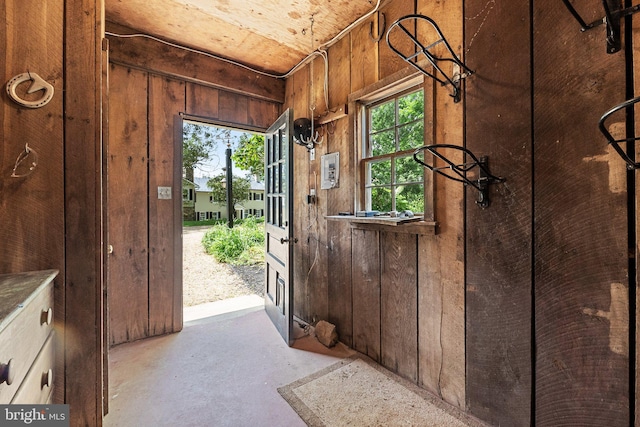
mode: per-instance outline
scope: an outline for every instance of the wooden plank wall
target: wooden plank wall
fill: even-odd
[[[491,186],[491,205],[484,210],[476,206],[477,191],[467,190],[466,215],[466,302],[467,410],[476,416],[497,425],[526,426],[532,424],[532,274],[532,171],[530,7],[528,2],[465,1],[465,63],[475,72],[466,82],[466,146],[478,156],[488,155],[490,170],[497,175],[506,177],[507,182]]]
[[[148,185],[147,143],[148,139],[147,113],[148,107],[147,93],[148,76],[144,72],[111,65],[110,69],[109,118],[109,140],[107,158],[107,177],[108,205],[107,226],[109,231],[108,242],[114,249],[108,257],[108,302],[110,343],[115,344],[139,339],[148,336],[149,288],[148,254],[149,236],[147,227],[148,211],[146,196]]]
[[[464,230],[465,225],[463,211],[465,189],[459,184],[436,174],[434,178],[434,189],[435,219],[438,224],[437,235],[418,236],[418,316],[419,384],[444,400],[461,408],[465,408],[465,343]],[[462,145],[464,140],[464,103],[452,103],[449,90],[433,82],[435,97],[430,108],[433,112],[433,139],[424,143]],[[463,43],[463,2],[440,2],[418,1],[418,12],[434,19],[454,50],[464,60],[466,52],[462,49]]]
[[[182,326],[182,231],[182,205],[176,213],[176,204],[169,200],[158,200],[158,187],[172,187],[176,176],[182,177],[182,147],[176,143],[174,126],[183,122],[176,122],[176,112],[185,106],[185,82],[152,75],[149,79],[149,141],[154,141],[149,146],[149,224],[149,335],[154,336],[181,330]],[[174,187],[172,197],[181,197],[182,190]]]
[[[636,285],[635,289],[630,287],[630,297],[629,301],[630,309],[630,326],[632,329],[629,337],[631,341],[630,352],[630,363],[637,373],[640,368],[640,292],[637,292],[637,284],[640,280],[640,245],[638,239],[638,230],[640,230],[640,199],[638,191],[640,187],[640,175],[635,171],[633,179],[635,186],[633,197],[635,202],[631,205],[634,210],[635,218],[634,240],[631,240],[630,249],[630,253],[635,255],[634,263],[635,269],[635,281]],[[625,44],[631,43],[634,54],[626,58],[633,66],[633,96],[636,97],[640,96],[640,55],[634,53],[640,44],[640,20],[636,18],[633,21],[631,26],[633,36],[631,41],[627,40]],[[635,401],[631,407],[634,411],[634,426],[640,425],[640,390],[640,376],[636,374],[635,379],[630,385],[630,393],[634,393]],[[640,130],[640,114],[635,110],[632,132],[635,137]],[[640,144],[636,143],[635,150],[635,160],[640,159]],[[635,360],[631,358],[635,349]],[[635,345],[632,343],[635,338]],[[635,314],[635,320],[632,318]]]
[[[367,354],[384,365],[428,389],[454,405],[464,408],[464,297],[462,187],[439,179],[435,214],[441,226],[438,236],[387,232],[380,229],[353,228],[345,221],[326,221],[324,216],[354,210],[356,196],[355,185],[357,178],[354,116],[350,115],[322,125],[323,143],[317,147],[314,161],[303,147],[294,147],[295,188],[294,203],[298,208],[294,232],[300,241],[295,250],[295,314],[308,322],[327,320],[336,325],[341,341]],[[459,52],[462,44],[462,2],[443,2],[436,4],[425,0],[416,2],[389,1],[377,12],[328,49],[329,61],[329,111],[336,111],[347,103],[349,95],[406,68],[406,64],[392,53],[383,38],[379,43],[373,39],[384,13],[387,26],[403,15],[418,12],[433,16]],[[434,98],[427,101],[434,104],[433,141],[462,145],[463,104],[454,104],[446,89],[436,88]],[[293,107],[295,118],[309,116],[309,64],[287,79],[285,107]],[[322,154],[340,152],[340,183],[337,189],[319,190],[319,161]],[[321,59],[314,59],[314,98],[320,120],[327,113],[318,77]],[[316,188],[318,201],[314,207],[306,205],[306,196],[311,188]],[[327,272],[317,272],[319,266]]]
[[[5,1],[0,7],[0,48],[0,76],[3,84],[15,76],[29,70],[36,73],[55,87],[54,98],[45,106],[38,109],[29,109],[18,106],[2,90],[2,109],[0,113],[0,206],[0,273],[12,273],[32,270],[57,269],[61,272],[54,281],[55,319],[59,327],[64,324],[65,289],[64,224],[64,124],[61,119],[64,107],[63,98],[64,82],[61,78],[63,63],[64,10],[62,2],[47,9],[40,8],[38,1],[27,2]],[[37,165],[31,175],[21,178],[10,178],[18,155],[25,152],[25,143],[38,154]],[[56,375],[55,399],[60,402],[64,395],[64,375]],[[26,172],[34,159],[32,153],[20,167],[21,171]],[[25,83],[18,88],[18,94],[28,99],[26,92],[29,84]],[[24,14],[24,6],[34,10],[33,14]],[[28,52],[23,46],[33,46]],[[22,44],[17,44],[13,40],[22,40]],[[56,371],[64,367],[58,363]],[[65,356],[59,353],[59,361]]]
[[[137,41],[133,44],[122,40],[110,38],[110,74],[108,171],[109,211],[109,242],[115,249],[108,262],[108,284],[111,345],[157,335],[179,331],[182,327],[182,293],[181,216],[175,212],[173,201],[157,199],[158,186],[172,186],[177,172],[181,174],[181,147],[175,144],[174,119],[182,114],[190,118],[248,129],[263,130],[276,120],[281,110],[280,103],[267,98],[262,91],[260,95],[248,95],[249,89],[227,91],[219,88],[234,83],[235,79],[205,82],[213,65],[188,55],[191,65],[184,68],[185,76],[179,76],[175,63],[185,54],[174,47],[164,51],[164,60],[155,58],[150,63],[131,53],[141,49],[162,49],[147,41]],[[181,197],[181,188],[173,187],[173,197]],[[234,71],[225,67],[225,73],[231,75]],[[283,94],[270,96],[285,98]]]
[[[111,47],[110,61],[119,64],[154,71],[154,73],[179,80],[191,82],[253,97],[269,101],[282,102],[284,93],[284,80],[265,76],[191,51],[170,46],[144,37],[120,38],[113,35],[134,34],[138,32],[107,21],[106,26]]]
[[[557,425],[558,418],[574,425],[629,425],[629,379],[628,245],[626,173],[624,164],[596,129],[600,116],[614,105],[625,100],[625,52],[607,55],[604,27],[583,33],[565,8],[551,0],[537,1],[534,17],[534,119],[535,301],[536,368],[535,421],[540,426]],[[590,0],[575,5],[585,20],[590,23],[604,15],[601,2]],[[624,116],[620,115],[609,122],[611,132],[624,137]]]
[[[305,280],[313,260],[311,243],[297,247],[297,314],[310,321],[318,320],[315,292],[328,292],[328,319],[337,325],[342,340],[450,402],[491,423],[510,425],[553,425],[559,415],[573,423],[591,425],[607,421],[622,426],[629,418],[628,349],[623,338],[629,333],[626,247],[628,238],[624,168],[606,147],[586,143],[597,138],[597,119],[615,99],[624,100],[624,54],[605,56],[603,32],[572,33],[573,20],[562,4],[545,1],[523,3],[471,0],[463,4],[418,2],[416,11],[434,18],[449,41],[476,73],[465,81],[464,102],[453,104],[445,88],[435,88],[433,143],[465,144],[478,155],[489,155],[490,169],[508,180],[491,188],[492,206],[482,211],[475,204],[475,192],[437,176],[435,180],[435,213],[439,234],[418,236],[416,240],[361,227],[350,229],[339,221],[328,221],[323,242],[328,250],[328,285]],[[388,23],[407,12],[407,3],[390,1],[374,17],[349,33],[349,53],[341,46],[328,48],[335,58],[349,58],[350,94],[402,69],[382,44],[375,44],[369,36],[369,24],[384,12]],[[414,295],[417,303],[401,316],[417,319],[416,331],[387,338],[385,330],[397,320],[391,316],[394,294],[384,286],[389,273],[377,270],[394,251],[405,251],[414,246],[416,263],[404,267],[412,276],[393,282]],[[321,218],[351,207],[356,194],[346,192],[333,199],[334,190],[319,192]],[[295,195],[302,202],[318,168],[303,149],[296,157],[296,174],[304,184]],[[288,93],[285,105],[305,108],[307,69],[297,72],[287,83]],[[331,95],[344,87],[344,73],[332,74],[333,67],[345,67],[343,59],[330,60],[329,109],[340,105],[342,98]],[[354,123],[349,122],[347,135],[330,137],[331,146],[319,152],[339,151],[353,157]],[[410,356],[401,361],[386,353],[384,339],[394,339],[393,345],[403,346]],[[302,243],[308,238],[309,215],[300,214],[296,228]],[[601,5],[586,6],[594,21]],[[599,362],[608,366],[603,374],[595,371]],[[599,403],[589,407],[589,396],[597,396]],[[578,360],[587,360],[581,369]],[[609,250],[593,250],[595,245]]]
[[[0,238],[0,273],[6,273],[53,268],[61,271],[54,282],[54,320],[57,333],[57,358],[54,370],[54,403],[69,403],[72,408],[70,424],[74,426],[102,424],[102,327],[101,174],[101,115],[100,111],[101,75],[101,37],[103,30],[103,0],[85,1],[67,0],[63,2],[34,0],[19,1],[7,0],[0,4],[0,80],[4,83],[17,75],[28,71],[36,73],[55,87],[54,98],[46,105],[37,109],[19,108],[3,91],[0,115]],[[32,174],[23,178],[10,178],[18,154],[25,149],[26,143],[38,153],[37,165]],[[19,87],[19,93],[26,98],[27,83]]]
[[[102,72],[103,68],[104,8],[103,0],[65,0],[65,65],[64,69],[65,85],[65,138],[64,153],[65,175],[64,195],[65,199],[65,344],[65,403],[74,408],[71,426],[102,425],[103,403],[103,335],[104,331],[103,306],[103,268],[104,262],[102,202],[103,177],[102,172]]]

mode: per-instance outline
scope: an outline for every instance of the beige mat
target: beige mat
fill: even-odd
[[[282,396],[310,427],[333,427],[348,426],[352,427],[369,426],[463,427],[484,425],[456,408],[446,404],[412,383],[401,378],[364,357],[356,355],[288,385],[277,389]]]

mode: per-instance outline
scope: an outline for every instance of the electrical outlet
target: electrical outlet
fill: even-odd
[[[315,148],[311,148],[309,151],[310,157],[310,161],[314,161],[315,159]]]
[[[165,187],[159,186],[158,189],[158,199],[163,199],[168,200],[172,198],[172,188],[170,187]]]

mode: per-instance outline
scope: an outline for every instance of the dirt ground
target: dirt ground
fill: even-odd
[[[264,295],[264,266],[232,266],[218,262],[211,256],[206,253],[201,243],[202,238],[209,227],[183,227],[183,292],[184,306],[191,306],[241,296],[255,294]]]

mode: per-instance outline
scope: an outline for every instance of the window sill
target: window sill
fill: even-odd
[[[429,235],[436,235],[437,222],[433,221],[425,221],[422,216],[416,216],[412,218],[370,217],[357,217],[353,215],[334,215],[324,217],[328,220],[348,221],[353,228],[368,229],[388,231],[403,233]]]

